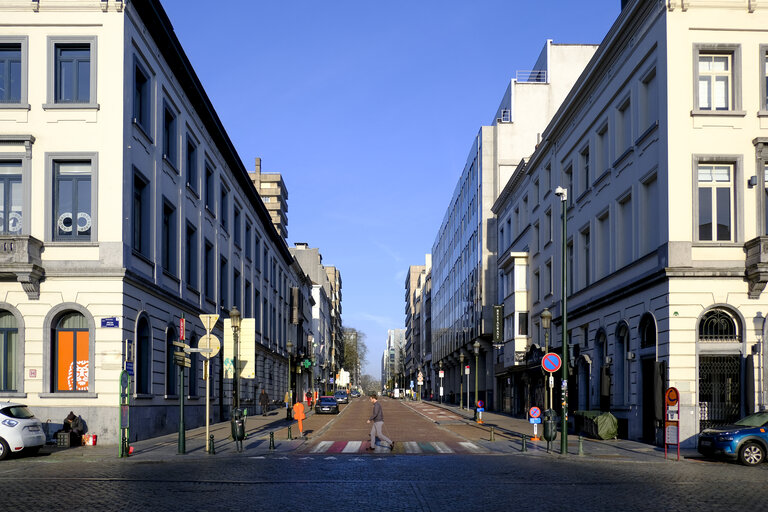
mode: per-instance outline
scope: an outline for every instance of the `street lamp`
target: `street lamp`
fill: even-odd
[[[560,197],[562,208],[562,244],[561,263],[562,277],[561,281],[562,303],[562,379],[561,389],[562,413],[561,455],[567,455],[567,417],[568,403],[567,390],[568,368],[567,310],[567,275],[566,254],[567,232],[567,190],[561,187],[557,187],[554,194]]]
[[[463,350],[459,354],[460,366],[459,372],[460,382],[460,409],[463,409],[463,391],[464,369],[464,362],[465,356]]]
[[[476,363],[475,374],[475,419],[477,419],[477,410],[478,406],[477,406],[479,398],[478,397],[478,385],[479,363],[479,356],[480,344],[477,339],[473,345],[475,356]]]
[[[233,335],[233,360],[234,369],[233,384],[233,407],[236,412],[239,407],[239,380],[238,376],[239,342],[238,336],[241,323],[241,315],[235,305],[230,312],[230,318]]]
[[[286,395],[287,399],[286,410],[286,420],[292,420],[291,411],[292,399],[291,376],[291,363],[292,365],[291,357],[293,345],[292,341],[287,341],[286,347],[288,356],[288,383]]]
[[[549,334],[549,330],[551,326],[551,322],[552,314],[546,307],[540,315],[542,326],[544,330],[545,344],[545,354],[548,353]],[[552,386],[549,384],[550,396],[549,402],[547,402],[547,395],[545,391],[545,410],[551,408],[551,404]],[[548,377],[546,381],[549,381]],[[544,372],[543,367],[542,370]]]

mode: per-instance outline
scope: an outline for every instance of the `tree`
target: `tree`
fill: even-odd
[[[362,387],[364,393],[368,395],[377,393],[382,390],[380,390],[380,383],[378,378],[377,380],[374,376],[367,374],[363,374],[361,378],[360,386]]]
[[[353,328],[344,328],[344,338],[343,367],[350,372],[351,380],[354,385],[361,385],[361,378],[362,368],[366,365],[367,347],[365,343],[366,334]]]

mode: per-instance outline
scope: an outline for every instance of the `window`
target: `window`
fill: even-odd
[[[234,244],[238,247],[242,247],[242,237],[240,228],[241,224],[241,212],[239,207],[236,204],[234,207],[233,220],[233,224]]]
[[[533,272],[533,302],[536,303],[540,301],[541,297],[541,285],[540,272],[538,269]]]
[[[535,201],[537,206],[540,200],[540,190],[539,181],[537,178],[534,182],[533,187],[534,188],[533,195]]]
[[[215,187],[214,170],[210,164],[206,160],[205,167],[205,206],[208,211],[215,214],[215,209],[214,205],[215,199]]]
[[[760,113],[764,115],[768,115],[768,45],[760,45],[760,69]]]
[[[176,242],[177,238],[176,229],[176,211],[168,200],[164,198],[163,202],[162,223],[162,237],[161,241],[162,259],[162,266],[165,271],[172,275],[176,275]]]
[[[0,161],[0,234],[5,235],[17,235],[22,233],[23,199],[22,176],[22,165],[21,161],[14,161],[6,162]]]
[[[620,105],[617,110],[616,135],[616,151],[617,159],[621,157],[624,153],[632,147],[633,143],[632,136],[631,107],[631,103],[629,99],[626,99],[625,102]]]
[[[176,114],[168,104],[165,104],[163,111],[163,158],[171,164],[175,169],[178,164],[177,118]]]
[[[254,255],[255,259],[254,264],[256,270],[261,272],[261,246],[260,237],[256,234],[254,244]]]
[[[631,194],[627,194],[618,201],[618,213],[616,234],[617,238],[616,251],[617,268],[620,268],[632,262],[633,223]]]
[[[54,49],[55,60],[54,97],[54,102],[58,104],[68,103],[73,104],[85,104],[94,103],[92,93],[91,45],[87,43],[56,43]]]
[[[763,235],[768,234],[768,164],[766,164],[763,171],[764,177],[763,200],[763,218],[764,216],[763,223],[764,221],[763,230]]]
[[[566,246],[566,253],[567,287],[566,293],[569,295],[573,292],[574,286],[574,250],[573,241],[569,240]]]
[[[148,73],[144,71],[143,67],[137,62],[134,67],[134,101],[133,110],[134,122],[141,127],[146,134],[151,134],[151,114],[152,110],[151,97],[151,81]]]
[[[53,352],[53,392],[84,391],[89,391],[90,373],[91,366],[90,355],[90,334],[87,321],[83,315],[77,312],[68,312],[61,316],[55,326],[53,336],[54,343]]]
[[[233,272],[233,292],[234,296],[233,301],[233,305],[238,308],[241,312],[245,313],[242,308],[241,295],[241,275],[239,271],[235,269]]]
[[[135,358],[136,362],[135,373],[135,379],[136,393],[140,395],[148,395],[152,393],[151,383],[152,381],[152,351],[153,347],[150,327],[146,317],[142,316],[139,321],[136,333],[136,353]]]
[[[608,137],[608,126],[606,123],[597,133],[597,138],[596,171],[601,175],[610,168],[610,147]]]
[[[245,234],[244,238],[245,248],[245,255],[247,260],[252,260],[252,235],[251,237],[252,229],[250,221],[246,221],[245,226]]]
[[[134,169],[133,205],[132,218],[132,245],[134,250],[140,254],[148,258],[150,257],[150,232],[151,234],[150,221],[151,216],[150,209],[150,190],[147,180]]]
[[[693,44],[695,90],[694,99],[694,113],[734,112],[741,109],[741,49],[739,45],[718,43],[719,44]]]
[[[588,227],[580,232],[581,237],[582,257],[580,262],[581,288],[589,286],[591,282],[590,267],[591,248],[590,231]]]
[[[641,348],[650,348],[656,346],[656,327],[652,314],[645,313],[640,321],[639,330]]]
[[[568,165],[564,171],[564,178],[569,195],[574,196],[573,183],[573,170],[572,165]],[[573,198],[571,202],[573,205]]]
[[[654,174],[649,177],[641,181],[642,185],[640,189],[641,197],[639,202],[640,216],[640,222],[646,226],[659,226],[660,221],[659,212],[659,197],[657,176]],[[660,234],[658,229],[643,229],[639,231],[640,255],[644,255],[658,247],[660,236],[666,236],[662,233]]]
[[[0,106],[20,106],[27,101],[27,89],[26,85],[27,75],[26,69],[27,65],[27,38],[7,37],[0,37]]]
[[[531,238],[531,253],[536,254],[540,251],[540,226],[538,222],[536,222],[533,227],[533,234]]]
[[[185,280],[188,286],[197,290],[198,282],[198,242],[197,231],[193,223],[187,222],[186,226],[185,245]]]
[[[552,241],[552,212],[549,208],[545,213],[545,218],[543,226],[543,235],[544,247]]]
[[[215,271],[214,248],[210,242],[206,240],[204,246],[204,283],[205,287],[204,291],[204,295],[210,302],[215,302],[215,298],[214,294],[215,290]]]
[[[243,311],[243,315],[246,317],[251,317],[253,314],[251,310],[252,308],[252,289],[251,284],[247,279],[245,282],[244,297],[245,303]]]
[[[656,69],[654,68],[641,80],[640,88],[639,129],[645,131],[656,125],[659,114],[659,100],[658,81],[656,77]]]
[[[733,241],[733,165],[727,164],[706,163],[700,162],[698,166],[698,241]]]
[[[254,305],[255,307],[254,314],[256,329],[257,332],[263,332],[261,324],[262,314],[261,310],[260,293],[258,290],[254,290]]]
[[[547,164],[545,168],[542,181],[543,181],[542,185],[544,190],[544,196],[550,191],[551,183],[551,164]]]
[[[85,161],[55,161],[53,165],[54,171],[54,239],[65,241],[90,241],[92,230],[91,162]]]
[[[186,162],[187,182],[187,186],[191,188],[196,194],[199,186],[198,181],[198,164],[197,145],[191,136],[187,133],[186,142]]]
[[[597,238],[596,242],[597,248],[596,254],[595,277],[598,279],[610,274],[610,250],[611,246],[610,227],[610,217],[607,212],[597,218]]]
[[[544,280],[543,285],[544,297],[550,296],[553,292],[552,287],[553,278],[552,280],[552,260],[550,259],[546,261],[545,266]]]
[[[518,335],[524,336],[528,336],[528,311],[522,311],[518,313]]]
[[[219,276],[219,301],[220,307],[226,309],[228,304],[228,263],[227,259],[223,256],[220,257]]]
[[[229,231],[228,212],[228,191],[226,187],[222,184],[221,188],[220,205],[220,216],[221,226],[225,231]]]
[[[582,150],[580,155],[581,173],[581,193],[585,193],[589,189],[590,185],[590,154],[589,145]]]
[[[21,369],[18,364],[19,344],[18,328],[16,320],[12,313],[4,310],[0,312],[0,392],[8,392],[17,391]]]
[[[628,353],[630,350],[630,344],[629,329],[626,323],[622,322],[618,328],[616,334],[615,359],[615,379],[616,383],[615,390],[615,404],[626,404],[628,400],[629,382],[630,374],[628,364]]]
[[[174,328],[169,325],[166,329],[166,362],[165,366],[166,374],[166,390],[165,392],[166,398],[175,397],[178,393],[178,369],[174,362],[174,352],[178,350],[173,344],[177,339],[176,332]]]

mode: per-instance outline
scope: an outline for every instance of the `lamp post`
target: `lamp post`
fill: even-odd
[[[540,315],[542,326],[544,330],[545,344],[545,353],[548,353],[549,331],[551,325],[551,321],[552,315],[550,311],[546,308],[545,308]],[[545,410],[551,408],[552,385],[548,383],[549,391],[549,400],[547,403],[547,395],[545,390]],[[550,377],[547,377],[545,371],[545,377],[548,382]],[[543,367],[542,370],[544,372]]]
[[[287,390],[286,394],[287,398],[286,411],[286,420],[292,420],[291,411],[292,399],[291,376],[291,366],[292,362],[291,359],[293,344],[291,341],[288,341],[286,345],[287,352],[288,358],[288,375]]]
[[[478,396],[478,385],[479,363],[479,357],[480,343],[476,340],[473,346],[474,351],[475,355],[475,402],[475,419],[477,419],[477,404],[479,399]]]
[[[459,353],[460,366],[459,370],[460,384],[460,409],[463,409],[463,391],[464,369],[464,362],[465,356],[463,351]]]
[[[561,187],[557,187],[554,194],[560,197],[562,208],[562,244],[561,263],[562,277],[561,281],[562,303],[562,380],[561,388],[562,402],[562,414],[561,455],[567,455],[567,419],[568,401],[567,390],[568,368],[568,346],[567,315],[567,274],[566,255],[567,233],[567,190]]]
[[[239,401],[240,397],[239,388],[239,370],[238,366],[239,356],[239,341],[238,336],[241,323],[241,316],[239,311],[234,305],[230,313],[230,318],[233,335],[233,363],[234,367],[233,386],[233,408],[235,412],[239,409]]]

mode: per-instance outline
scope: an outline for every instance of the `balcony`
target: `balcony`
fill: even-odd
[[[35,300],[39,299],[40,288],[39,284],[44,275],[40,254],[43,246],[42,242],[31,236],[0,235],[0,279],[6,280],[14,279],[21,283],[30,300]]]
[[[749,298],[755,299],[759,298],[768,281],[768,236],[760,236],[745,243],[746,260],[745,264],[746,268],[746,278],[748,282],[749,292]]]

